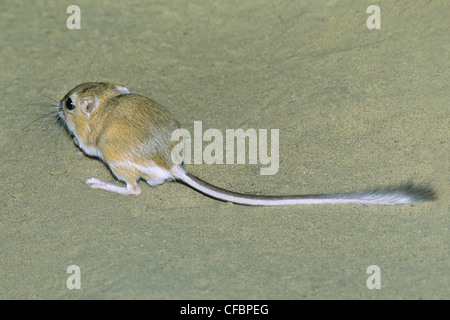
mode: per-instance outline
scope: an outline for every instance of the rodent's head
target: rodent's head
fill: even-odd
[[[57,107],[58,114],[65,124],[71,133],[75,132],[74,128],[76,127],[78,122],[83,122],[89,120],[90,116],[94,113],[99,105],[105,100],[117,95],[130,93],[126,87],[109,83],[92,82],[89,82],[78,85],[67,93],[62,100],[58,102]]]

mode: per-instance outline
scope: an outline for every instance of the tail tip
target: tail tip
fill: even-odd
[[[410,183],[403,186],[401,186],[399,191],[403,191],[410,199],[412,204],[413,203],[418,203],[430,201],[434,201],[438,198],[434,190],[427,186],[416,185],[411,183]]]

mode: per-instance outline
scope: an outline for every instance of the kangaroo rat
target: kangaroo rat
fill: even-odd
[[[149,98],[136,94],[131,94],[126,87],[107,83],[90,82],[81,84],[69,91],[57,105],[58,115],[63,121],[79,148],[87,155],[99,158],[106,163],[117,179],[126,183],[126,187],[121,187],[91,177],[84,182],[95,189],[102,189],[122,194],[137,195],[141,193],[137,182],[143,178],[151,187],[161,184],[168,180],[181,181],[196,190],[213,198],[238,204],[257,206],[271,206],[313,204],[347,204],[386,205],[409,204],[432,200],[434,196],[432,190],[407,185],[396,188],[366,192],[342,194],[328,194],[285,196],[260,196],[241,194],[229,191],[213,186],[190,174],[180,165],[174,163],[170,152],[177,142],[171,141],[171,133],[179,127],[178,122],[164,109]]]

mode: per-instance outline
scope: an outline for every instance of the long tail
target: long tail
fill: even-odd
[[[175,167],[171,172],[175,179],[179,180],[196,190],[204,194],[213,198],[242,205],[257,206],[276,206],[295,205],[318,204],[352,204],[375,205],[389,205],[412,204],[434,200],[435,196],[433,190],[423,187],[417,187],[412,184],[403,185],[393,188],[383,189],[379,189],[372,191],[343,194],[319,194],[307,195],[285,196],[260,196],[243,194],[234,192],[219,188],[204,181],[197,177],[190,174],[181,167]]]

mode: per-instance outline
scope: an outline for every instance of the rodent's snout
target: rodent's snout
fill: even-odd
[[[58,117],[64,122],[65,122],[65,118],[64,113],[62,109],[63,100],[59,101],[58,101],[57,105],[56,105]]]
[[[56,108],[59,115],[62,111],[61,108],[61,101],[58,101],[56,105]]]

